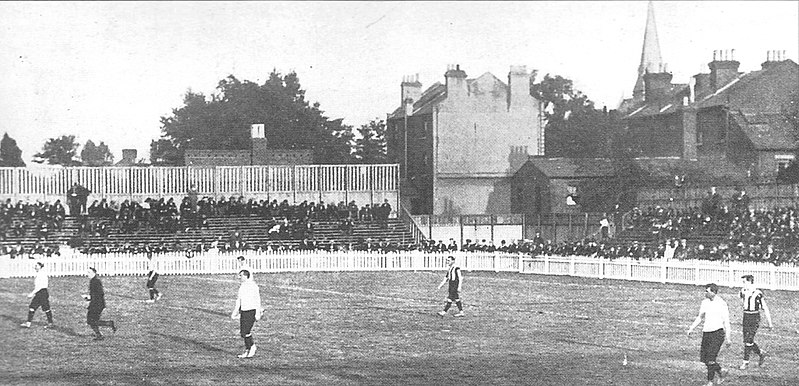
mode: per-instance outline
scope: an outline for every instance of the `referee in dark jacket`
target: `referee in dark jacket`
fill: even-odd
[[[99,326],[110,327],[115,333],[117,329],[113,320],[108,321],[100,320],[101,314],[106,305],[105,303],[104,292],[102,283],[97,275],[95,267],[88,268],[87,275],[90,279],[89,286],[89,294],[82,297],[89,302],[87,316],[87,324],[91,327],[94,332],[95,336],[94,340],[104,340],[103,336],[99,329]]]

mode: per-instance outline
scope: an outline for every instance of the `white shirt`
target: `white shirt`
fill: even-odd
[[[251,279],[249,280],[245,280],[241,285],[238,292],[238,300],[240,311],[257,310],[261,310],[261,300],[258,285]]]
[[[726,302],[717,294],[712,301],[706,298],[702,302],[700,306],[700,314],[704,314],[704,323],[702,331],[705,332],[711,332],[725,328],[725,322],[729,322],[729,310]]]
[[[39,268],[41,269],[36,273],[34,280],[34,288],[33,292],[34,294],[40,290],[48,288],[49,280],[48,276],[43,268]]]

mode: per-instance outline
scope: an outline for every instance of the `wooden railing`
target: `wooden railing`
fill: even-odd
[[[456,263],[465,270],[558,275],[668,283],[699,284],[713,283],[732,287],[740,285],[740,275],[753,274],[761,288],[799,291],[799,266],[775,266],[763,263],[660,260],[651,261],[626,259],[612,260],[584,257],[533,257],[521,254],[472,252],[430,253],[411,251],[395,253],[300,251],[263,252],[247,251],[242,253],[221,253],[211,252],[189,258],[184,253],[167,253],[154,255],[159,272],[166,275],[219,274],[234,274],[239,268],[236,257],[240,255],[245,257],[248,266],[255,272],[359,271],[441,270],[446,267],[446,256],[456,256]],[[29,277],[34,275],[33,262],[41,260],[50,276],[83,275],[89,267],[93,267],[102,275],[147,275],[147,259],[141,254],[120,254],[90,255],[77,254],[69,257],[43,258],[37,260],[0,258],[0,277]]]

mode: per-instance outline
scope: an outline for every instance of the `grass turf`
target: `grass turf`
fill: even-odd
[[[93,342],[80,295],[88,291],[87,277],[50,277],[50,295],[57,328],[46,331],[44,314],[38,309],[32,329],[19,328],[26,315],[32,279],[0,279],[0,342],[5,349],[0,358],[0,384],[150,384],[154,385],[283,384],[380,384],[435,385],[455,382],[465,384],[608,385],[703,385],[705,368],[697,359],[701,332],[686,338],[685,331],[697,313],[703,290],[695,286],[499,273],[466,272],[463,289],[466,318],[438,317],[447,289],[435,290],[444,273],[414,272],[353,272],[256,274],[266,312],[253,330],[258,352],[254,359],[237,359],[244,346],[238,334],[238,322],[229,318],[239,284],[233,275],[203,276],[162,276],[157,283],[165,298],[154,304],[146,304],[145,277],[102,277],[108,305],[102,318],[115,320],[120,328],[116,334],[105,328],[106,341]],[[758,368],[755,357],[748,371],[737,370],[743,350],[737,289],[722,288],[720,292],[731,307],[733,346],[721,350],[720,361],[727,373],[726,385],[799,385],[799,334],[799,293],[765,291],[777,327],[772,331],[762,327],[755,340],[770,354],[763,368]]]

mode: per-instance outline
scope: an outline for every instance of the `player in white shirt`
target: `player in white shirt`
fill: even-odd
[[[148,276],[146,284],[146,288],[148,289],[149,299],[145,301],[152,304],[157,300],[159,300],[162,296],[161,292],[155,288],[155,284],[159,276],[157,269],[157,265],[153,258],[152,254],[148,254],[147,259],[147,264]]]
[[[717,357],[722,345],[726,341],[727,346],[730,346],[732,342],[730,338],[731,333],[729,311],[727,303],[718,295],[718,289],[717,285],[712,283],[704,286],[705,290],[705,299],[702,300],[698,316],[688,330],[687,333],[690,337],[691,332],[704,320],[704,324],[702,329],[703,333],[700,352],[700,361],[706,365],[707,369],[707,378],[708,382],[705,386],[712,386],[716,373],[719,377],[719,383],[722,382],[721,366],[717,361]]]
[[[254,343],[251,330],[256,320],[260,320],[262,315],[261,299],[258,285],[252,280],[250,271],[246,270],[240,270],[238,274],[241,284],[234,309],[231,314],[231,319],[240,319],[240,336],[244,338],[245,350],[243,354],[238,355],[239,358],[251,358],[255,355],[257,347]]]
[[[40,307],[42,308],[46,315],[48,323],[45,328],[50,328],[54,327],[52,313],[50,306],[48,287],[49,283],[49,279],[47,274],[44,269],[44,264],[41,262],[37,262],[34,267],[36,274],[34,280],[34,290],[28,294],[27,297],[32,299],[29,306],[27,321],[21,324],[21,327],[30,328],[36,310]]]

